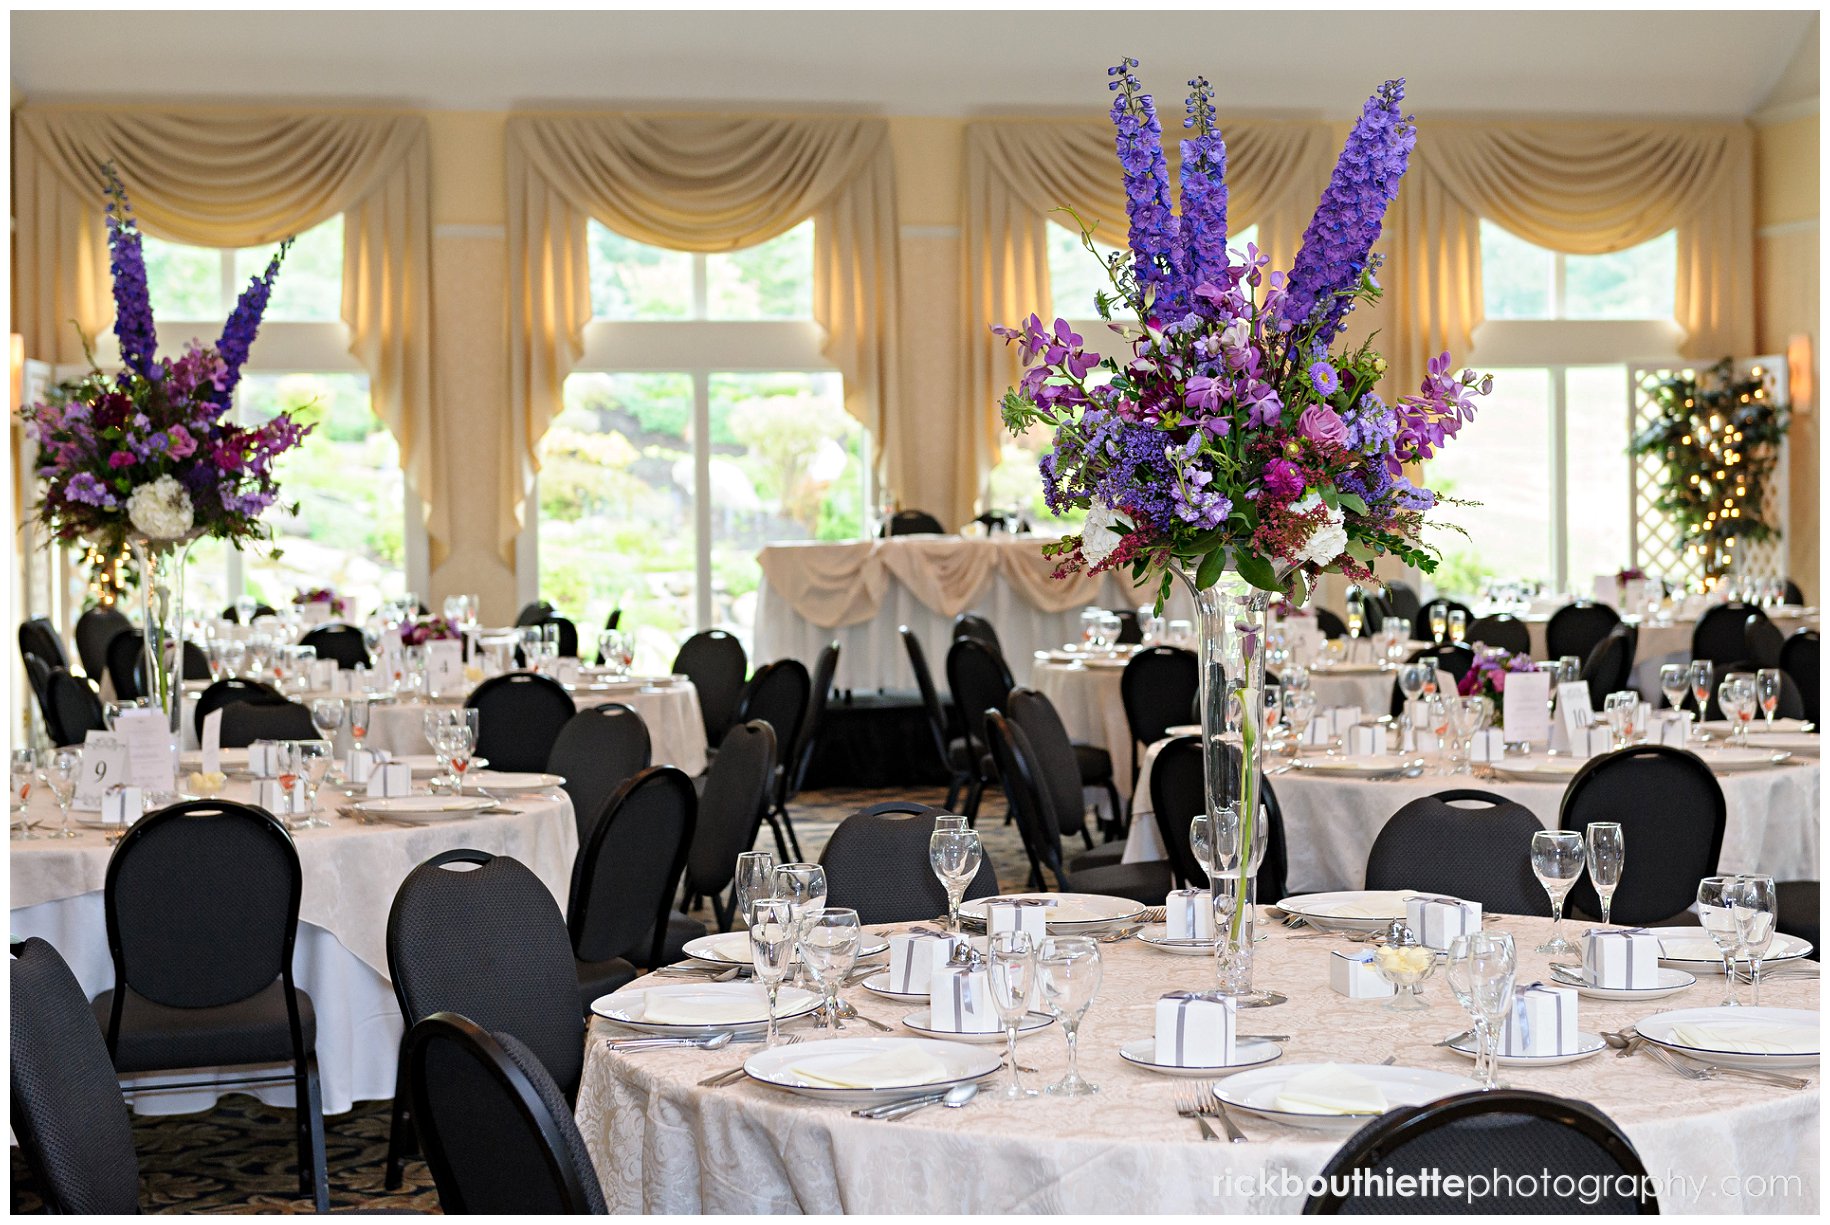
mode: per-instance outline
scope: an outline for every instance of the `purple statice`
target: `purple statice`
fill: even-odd
[[[68,500],[107,509],[119,506],[119,501],[92,472],[82,471],[72,476],[64,488],[64,497]]]
[[[215,347],[222,361],[222,373],[211,381],[212,390],[204,396],[218,404],[227,405],[255,339],[282,262],[293,240],[289,238],[282,243],[262,275],[253,278],[240,296]]]
[[[1171,446],[1165,449],[1165,461],[1175,476],[1170,488],[1171,508],[1176,519],[1202,530],[1218,527],[1231,512],[1232,504],[1214,484],[1214,473],[1199,464],[1199,453],[1203,438],[1197,433],[1182,447]]]
[[[1305,232],[1302,245],[1289,276],[1287,292],[1279,313],[1283,329],[1313,328],[1316,345],[1325,346],[1340,330],[1351,296],[1369,266],[1371,250],[1380,233],[1384,212],[1396,195],[1416,138],[1414,123],[1400,111],[1404,80],[1387,81],[1367,102],[1344,147],[1319,206]]]
[[[156,349],[157,343],[141,235],[115,167],[110,163],[103,167],[109,201],[105,207],[115,305],[115,329],[125,367],[149,381],[157,381]]]
[[[1110,112],[1116,131],[1116,150],[1123,172],[1129,222],[1129,246],[1135,254],[1135,269],[1140,292],[1155,290],[1151,313],[1177,317],[1185,311],[1187,294],[1183,273],[1178,220],[1172,209],[1166,158],[1162,144],[1162,135],[1152,96],[1142,92],[1140,82],[1128,71],[1139,63],[1128,56],[1120,65],[1108,69],[1109,89],[1116,93]]]
[[[1181,141],[1180,192],[1181,213],[1180,230],[1183,241],[1183,268],[1189,286],[1216,285],[1227,271],[1227,188],[1225,182],[1226,150],[1221,133],[1216,129],[1212,87],[1204,76],[1191,79],[1183,127],[1196,133],[1192,138]]]

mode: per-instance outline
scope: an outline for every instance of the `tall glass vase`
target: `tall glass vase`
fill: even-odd
[[[1199,691],[1207,803],[1215,844],[1214,897],[1218,991],[1248,1005],[1281,1002],[1282,997],[1253,989],[1253,880],[1262,863],[1267,834],[1264,808],[1264,653],[1271,596],[1228,569],[1207,589],[1197,589],[1192,573],[1177,568],[1176,574],[1192,594],[1198,627]]]
[[[144,692],[150,706],[163,712],[168,729],[181,738],[182,724],[183,635],[184,631],[183,596],[184,569],[192,540],[154,540],[131,533],[127,540],[138,573],[143,650]]]

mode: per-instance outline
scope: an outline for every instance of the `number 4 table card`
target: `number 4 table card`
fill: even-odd
[[[428,693],[433,696],[453,691],[461,687],[463,680],[462,642],[457,641],[442,640],[426,643],[426,681]]]

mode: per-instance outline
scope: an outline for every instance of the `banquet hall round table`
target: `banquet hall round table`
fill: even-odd
[[[1080,1032],[1080,1069],[1100,1090],[1088,1098],[1004,1100],[1002,1071],[964,1109],[928,1109],[896,1123],[853,1118],[845,1107],[802,1098],[747,1079],[722,1088],[699,1088],[699,1079],[734,1066],[759,1047],[613,1053],[599,1039],[627,1031],[594,1019],[575,1113],[612,1213],[1087,1213],[1298,1212],[1305,1192],[1282,1187],[1285,1172],[1302,1181],[1319,1172],[1347,1135],[1295,1129],[1235,1111],[1249,1144],[1204,1143],[1194,1121],[1175,1114],[1175,1093],[1193,1084],[1130,1066],[1119,1058],[1119,1045],[1152,1034],[1155,1000],[1167,991],[1212,989],[1212,959],[1166,955],[1133,939],[1100,946],[1104,975]],[[1819,1086],[1814,1068],[1809,1089],[1793,1090],[1730,1080],[1697,1083],[1681,1078],[1648,1056],[1619,1060],[1608,1052],[1560,1067],[1501,1070],[1510,1085],[1591,1102],[1622,1126],[1652,1175],[1684,1175],[1685,1189],[1666,1188],[1659,1206],[1666,1212],[1816,1211],[1818,1204]],[[1432,1043],[1468,1028],[1439,972],[1422,987],[1426,1012],[1387,1012],[1383,1000],[1348,1000],[1329,987],[1327,961],[1333,949],[1357,947],[1332,938],[1307,938],[1262,921],[1255,983],[1288,996],[1286,1005],[1240,1011],[1240,1032],[1288,1034],[1280,1064],[1377,1063],[1392,1055],[1403,1065],[1466,1076],[1472,1062]],[[1716,1005],[1723,980],[1703,978],[1693,987],[1654,1003],[1579,1002],[1579,1027],[1615,1030],[1666,1009]],[[1056,1024],[1018,1042],[1031,1086],[1057,1080],[1067,1067],[1063,1035]],[[1496,916],[1490,925],[1513,933],[1521,949],[1519,982],[1548,978],[1547,957],[1534,952],[1550,921]],[[1816,1009],[1818,982],[1779,976],[1762,987],[1764,1005]],[[851,986],[842,995],[863,1014],[893,1026],[914,1009]],[[1728,1179],[1799,1178],[1791,1198],[1737,1192]],[[811,1044],[836,1035],[803,1020],[787,1027]],[[854,1021],[837,1037],[870,1037],[872,1032]]]
[[[302,870],[300,918],[293,962],[296,983],[313,1000],[324,1111],[333,1114],[348,1110],[354,1102],[392,1097],[402,1020],[387,973],[386,936],[388,914],[399,885],[416,865],[446,850],[467,847],[518,859],[536,873],[564,911],[578,839],[572,807],[563,790],[502,797],[513,812],[413,825],[365,824],[335,814],[339,797],[327,787],[318,797],[329,827],[293,831]],[[79,838],[10,841],[10,927],[14,939],[40,936],[59,950],[90,999],[115,985],[106,933],[103,890],[112,845],[100,830],[84,829]],[[208,1109],[220,1094],[208,1070],[136,1078],[200,1084],[195,1090],[137,1095],[129,1100],[136,1111],[149,1114],[188,1113]],[[45,788],[36,788],[27,809],[29,817],[55,825],[58,813]],[[254,1093],[269,1104],[290,1107],[294,1094],[289,1084],[224,1090]],[[221,798],[249,800],[252,786],[231,781]]]
[[[1287,891],[1298,893],[1362,888],[1368,853],[1379,832],[1398,809],[1411,800],[1453,789],[1477,789],[1522,803],[1549,828],[1556,828],[1566,781],[1516,781],[1465,774],[1445,776],[1431,772],[1412,778],[1366,780],[1320,776],[1295,768],[1269,777],[1283,815],[1289,861]],[[1820,846],[1820,771],[1818,758],[1795,757],[1779,767],[1716,774],[1726,802],[1726,825],[1719,863],[1722,873],[1766,873],[1780,880],[1813,880],[1818,878]],[[1147,802],[1142,799],[1132,818],[1124,862],[1141,862],[1165,858],[1161,838]],[[1149,756],[1140,779],[1139,797],[1148,797]]]

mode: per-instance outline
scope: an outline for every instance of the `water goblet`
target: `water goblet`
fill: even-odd
[[[1193,856],[1204,872],[1211,892],[1214,888],[1214,877],[1216,872],[1213,819],[1207,812],[1199,812],[1190,820],[1190,845]]]
[[[478,740],[480,712],[473,708],[460,708],[453,712],[454,718],[445,729],[446,741],[446,754],[452,773],[452,784],[454,793],[462,793],[464,776],[472,761]]]
[[[12,750],[10,761],[10,791],[12,838],[20,840],[37,840],[41,835],[31,829],[27,811],[30,793],[37,778],[38,769],[36,752],[28,747]]]
[[[1476,1073],[1489,1091],[1505,1086],[1496,1078],[1497,1050],[1504,1017],[1510,1009],[1516,980],[1516,950],[1512,936],[1506,932],[1482,931],[1455,938],[1450,945],[1445,976],[1457,998],[1470,1013],[1481,1058],[1477,1059]]]
[[[449,743],[444,730],[451,725],[451,708],[429,707],[422,712],[422,733],[437,761],[438,771],[431,784],[435,791],[449,782],[450,767],[448,749]]]
[[[1776,932],[1777,906],[1776,884],[1772,876],[1742,875],[1733,892],[1733,911],[1740,929],[1739,947],[1750,960],[1751,1006],[1759,1007],[1762,963]]]
[[[1101,609],[1089,607],[1081,611],[1079,618],[1082,645],[1090,649],[1096,646],[1099,633],[1099,622],[1102,613]]]
[[[1735,961],[1743,938],[1744,924],[1736,915],[1737,902],[1741,900],[1738,876],[1718,875],[1704,878],[1699,882],[1697,894],[1697,912],[1700,923],[1716,946],[1722,958],[1726,988],[1723,1007],[1737,1007],[1739,1003],[1735,996]]]
[[[1591,882],[1600,900],[1603,926],[1611,926],[1611,899],[1619,885],[1624,868],[1624,834],[1621,824],[1613,822],[1594,822],[1586,828],[1586,859]]]
[[[59,808],[60,816],[59,828],[43,836],[49,838],[64,839],[77,837],[80,832],[69,827],[69,814],[82,768],[81,752],[71,748],[55,748],[46,751],[40,759],[39,778],[47,786]]]
[[[1293,733],[1291,744],[1291,756],[1295,757],[1300,754],[1309,726],[1316,712],[1317,700],[1315,693],[1306,689],[1290,689],[1286,681],[1284,700],[1286,717]]]
[[[1415,661],[1401,664],[1398,671],[1398,685],[1404,699],[1401,715],[1400,732],[1413,729],[1412,705],[1423,694],[1426,684],[1434,684],[1433,671],[1420,661]]]
[[[751,902],[772,896],[774,870],[776,866],[773,854],[768,851],[747,851],[737,855],[734,876],[738,914],[747,916]]]
[[[1173,619],[1168,622],[1166,636],[1168,645],[1179,647],[1187,647],[1193,642],[1193,635],[1192,622],[1181,619]]]
[[[293,741],[294,762],[298,777],[303,779],[306,795],[305,818],[295,828],[329,828],[331,823],[316,816],[316,797],[330,769],[332,762],[331,744],[324,740]]]
[[[336,733],[343,725],[346,713],[344,700],[337,698],[320,698],[313,701],[310,709],[312,722],[315,728],[326,741],[334,741]]]
[[[1095,940],[1084,937],[1053,937],[1044,941],[1036,956],[1036,979],[1042,1004],[1062,1022],[1070,1063],[1066,1075],[1046,1090],[1053,1095],[1070,1097],[1095,1093],[1099,1088],[1080,1076],[1077,1063],[1078,1028],[1098,989],[1102,971],[1099,945]]]
[[[1541,830],[1533,834],[1530,851],[1532,871],[1551,899],[1553,924],[1551,938],[1535,951],[1548,954],[1567,954],[1577,952],[1576,947],[1562,935],[1562,915],[1565,898],[1582,874],[1586,857],[1585,845],[1581,833],[1561,830]]]
[[[799,929],[792,902],[778,898],[761,898],[752,902],[746,915],[754,976],[765,987],[768,1009],[767,1047],[778,1046],[779,1036],[776,1018],[780,988],[794,955]]]
[[[1725,675],[1718,686],[1717,701],[1725,717],[1732,721],[1732,739],[1743,748],[1747,747],[1747,732],[1753,719],[1757,703],[1755,674],[1743,672],[1732,672]]]
[[[1491,716],[1492,704],[1490,699],[1483,695],[1457,696],[1450,701],[1450,715],[1451,729],[1456,739],[1456,773],[1472,773],[1472,744],[1474,736],[1485,728]]]
[[[1454,698],[1444,693],[1434,693],[1424,699],[1421,709],[1425,722],[1425,729],[1436,737],[1439,762],[1436,771],[1440,776],[1454,773],[1454,749],[1450,739]]]
[[[1772,732],[1783,689],[1782,672],[1777,668],[1758,669],[1755,675],[1756,695],[1759,710],[1764,716],[1768,733]]]
[[[1618,749],[1626,747],[1631,739],[1639,698],[1637,693],[1624,691],[1607,694],[1604,700],[1604,715],[1611,731],[1614,747]]]
[[[1013,1076],[1003,1095],[1007,1099],[1021,1099],[1037,1096],[1040,1091],[1023,1087],[1016,1054],[1016,1045],[1019,1028],[1029,1009],[1030,1000],[1035,988],[1036,950],[1031,933],[1024,931],[1004,931],[991,936],[988,945],[987,971],[992,1002],[998,1013],[1007,1038],[1007,1059]]]
[[[1659,686],[1668,708],[1674,711],[1680,710],[1689,686],[1687,676],[1688,664],[1677,663],[1661,665],[1659,673]]]
[[[982,859],[982,849],[977,831],[967,828],[937,828],[930,836],[929,851],[930,865],[946,892],[948,904],[948,929],[957,934],[960,930],[959,909],[964,893],[978,870]]]
[[[856,910],[845,908],[824,908],[805,924],[799,942],[801,956],[822,993],[824,1018],[835,1031],[842,1029],[838,997],[839,988],[855,964],[861,940],[860,920]]]
[[[274,742],[273,755],[275,766],[275,775],[281,787],[281,802],[288,817],[296,811],[295,800],[295,787],[300,777],[300,760],[297,751],[299,742],[291,740],[279,740]]]
[[[1108,611],[1102,614],[1100,621],[1100,632],[1103,644],[1109,654],[1118,647],[1123,623],[1117,613]]]
[[[824,908],[828,886],[825,870],[820,865],[808,863],[790,863],[776,866],[771,879],[772,896],[789,902],[795,923],[803,927]],[[803,985],[805,965],[798,965],[796,971],[796,986]]]

